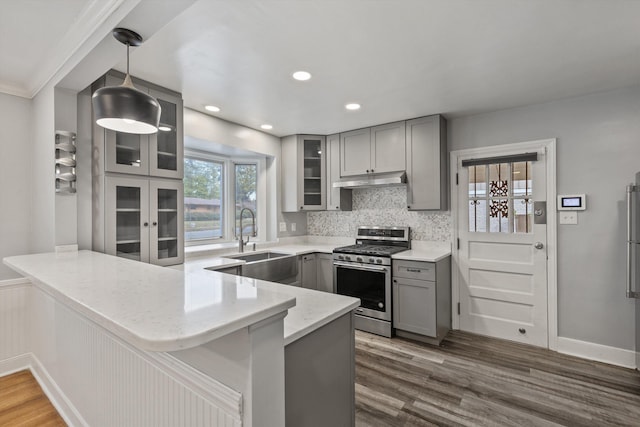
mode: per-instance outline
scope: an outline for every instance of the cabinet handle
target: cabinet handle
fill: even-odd
[[[374,173],[374,171],[375,170],[371,169],[371,173]]]
[[[157,222],[155,221],[153,222],[152,223],[153,226],[157,226]]]
[[[339,206],[336,206],[336,209],[339,209]]]
[[[367,168],[366,172],[369,173],[369,170]]]
[[[421,271],[421,269],[419,269],[407,268],[407,271],[410,272],[420,273]]]
[[[305,208],[302,206],[301,205],[300,210],[303,210]]]
[[[144,222],[143,225],[144,227],[148,227],[149,223],[148,222]]]

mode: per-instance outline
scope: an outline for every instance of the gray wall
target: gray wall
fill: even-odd
[[[451,120],[448,127],[450,150],[454,150],[552,138],[557,138],[557,194],[587,193],[587,210],[578,214],[579,225],[558,225],[558,336],[626,349],[634,349],[634,311],[633,302],[625,298],[625,238],[626,230],[625,185],[633,181],[635,172],[640,171],[640,85],[629,88]]]
[[[31,157],[32,121],[31,116],[32,102],[26,99],[0,93],[0,245],[0,259],[9,256],[29,253],[30,244],[31,178]],[[0,280],[20,277],[0,262]]]

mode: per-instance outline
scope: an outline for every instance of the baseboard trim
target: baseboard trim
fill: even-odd
[[[636,368],[635,352],[631,350],[622,349],[584,341],[561,337],[557,337],[557,347],[556,351],[560,353],[574,356],[627,368]]]
[[[21,355],[0,361],[0,376],[6,376],[24,370],[30,370],[32,374],[53,406],[54,406],[60,415],[69,426],[89,426],[76,409],[53,380],[41,363],[33,353],[26,353]]]
[[[31,365],[31,356],[30,352],[25,354],[19,355],[11,358],[0,361],[0,376],[4,376],[12,374],[26,369],[30,369]]]
[[[89,425],[83,418],[72,403],[58,386],[45,368],[35,355],[30,352],[31,366],[31,371],[46,395],[49,399],[60,415],[69,426],[87,426]]]

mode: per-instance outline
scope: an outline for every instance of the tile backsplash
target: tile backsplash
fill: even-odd
[[[451,216],[449,211],[406,211],[406,187],[386,187],[384,188],[353,189],[353,210],[349,212],[335,211],[311,212],[307,213],[307,231],[308,235],[355,237],[357,227],[361,225],[400,226],[411,226],[411,236],[412,240],[437,241],[451,241]]]

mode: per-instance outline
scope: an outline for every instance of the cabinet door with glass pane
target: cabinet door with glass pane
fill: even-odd
[[[183,179],[183,101],[181,97],[150,89],[149,93],[158,100],[161,107],[161,115],[158,133],[149,135],[149,175],[159,177],[176,178]]]
[[[106,177],[105,182],[105,253],[138,261],[149,262],[149,204],[148,181],[134,178]]]
[[[325,137],[319,136],[299,135],[298,140],[299,165],[303,168],[300,178],[303,182],[299,186],[298,200],[301,202],[300,210],[324,210],[326,205],[326,193],[325,182],[326,178],[325,163]]]
[[[149,180],[149,195],[150,199],[149,214],[150,228],[149,232],[150,248],[150,262],[159,265],[171,265],[183,263],[184,227],[182,206],[184,202],[182,181]]]
[[[112,172],[145,175],[149,175],[149,135],[140,135],[114,131],[105,129],[105,171]]]

